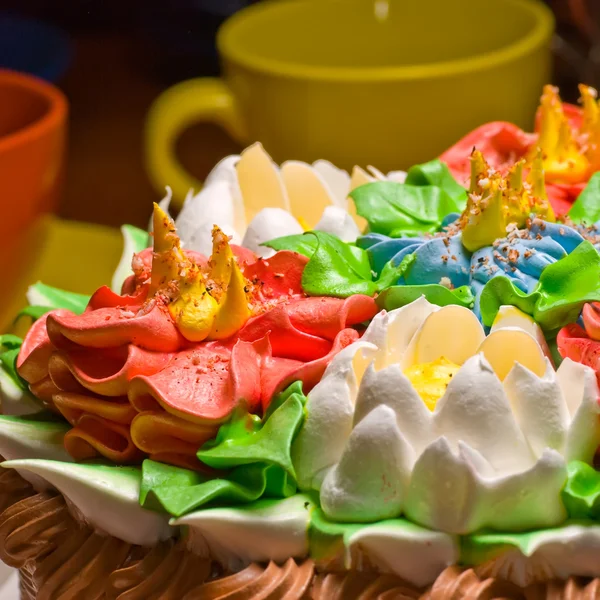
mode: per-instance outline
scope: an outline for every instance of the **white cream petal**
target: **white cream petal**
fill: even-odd
[[[579,392],[579,404],[574,413],[567,434],[564,456],[567,462],[578,460],[591,464],[595,453],[600,443],[600,421],[599,417],[600,407],[598,403],[599,393],[595,374],[593,370],[583,365],[573,362],[569,359],[565,359],[557,371],[557,377],[565,376],[565,381],[576,379],[577,383],[572,381],[574,390]]]
[[[539,529],[558,525],[566,519],[566,514],[560,493],[567,479],[566,464],[561,455],[554,450],[546,449],[538,461],[529,469],[519,473],[493,479],[479,479],[476,485],[486,491],[482,495],[482,501],[486,509],[478,528],[489,527],[502,531]]]
[[[380,310],[373,318],[361,338],[361,340],[372,344],[381,349],[385,347],[387,332],[389,321],[389,313],[384,310]]]
[[[383,405],[389,406],[395,413],[398,427],[407,441],[419,455],[432,439],[432,415],[408,379],[397,365],[392,365],[377,372],[371,364],[364,374],[358,393],[354,417],[354,427],[378,406]]]
[[[36,414],[44,410],[43,405],[27,390],[23,390],[15,384],[12,379],[4,369],[2,364],[0,364],[0,407],[2,414],[6,415],[19,416]]]
[[[360,234],[360,230],[351,216],[346,210],[338,206],[327,206],[318,222],[314,227],[314,230],[328,233],[334,235],[345,242],[354,242]]]
[[[331,519],[355,523],[376,521],[396,517],[401,513],[410,471],[410,466],[414,460],[413,451],[402,436],[396,425],[394,411],[387,406],[381,405],[373,410],[353,429],[339,463],[329,471],[323,482],[320,493],[321,506],[325,514]]]
[[[518,427],[501,383],[485,359],[479,354],[468,360],[452,379],[443,397],[438,401],[434,413],[437,435],[446,436],[449,442],[456,446],[459,440],[464,442],[476,450],[490,462],[494,468],[500,472],[512,472],[526,469],[535,461],[521,431]]]
[[[568,410],[559,384],[552,366],[547,360],[545,374],[541,378],[517,362],[505,379],[503,385],[518,424],[535,456],[540,457],[546,447],[554,449],[562,453],[565,445],[566,435],[570,421]]]
[[[541,348],[535,339],[528,333],[521,329],[512,327],[498,329],[487,336],[480,346],[478,351],[482,352],[502,382],[516,363],[518,363],[527,368],[539,377],[543,376],[546,370],[546,358]]]
[[[264,208],[253,218],[249,225],[243,238],[242,245],[263,257],[268,257],[275,253],[275,251],[261,244],[279,237],[291,235],[298,235],[303,233],[303,229],[296,219],[287,211],[280,208]]]
[[[380,170],[375,167],[371,165],[367,165],[367,170],[375,179],[376,180],[381,181],[385,181],[386,177]]]
[[[405,521],[402,526],[396,525],[397,522],[376,524],[362,528],[350,536],[347,542],[347,550],[350,557],[348,567],[359,570],[364,563],[386,573],[393,573],[405,581],[418,587],[424,587],[432,583],[445,568],[459,561],[459,543],[455,537],[442,532],[429,530]]]
[[[217,181],[225,181],[233,185],[237,184],[237,175],[236,166],[240,159],[240,155],[229,155],[219,161],[205,178],[205,185],[209,185]]]
[[[409,351],[413,340],[419,329],[430,315],[440,310],[437,306],[430,303],[423,296],[409,304],[389,312],[385,321],[385,329],[378,337],[377,345],[383,350],[376,358],[376,368],[383,368],[388,365],[396,363],[403,364]]]
[[[568,358],[565,358],[556,372],[557,378],[561,387],[570,416],[573,418],[580,406],[585,395],[593,394],[595,388],[590,375],[585,366]]]
[[[407,350],[402,363],[403,369],[415,364],[431,362],[443,357],[457,364],[461,365],[470,357],[474,355],[485,338],[485,334],[480,322],[471,310],[457,305],[448,305],[429,315],[415,334]]]
[[[486,577],[497,577],[514,583],[522,588],[540,580],[564,580],[572,576],[593,577],[600,577],[600,563],[597,558],[600,553],[600,527],[595,525],[567,525],[562,527],[529,534],[530,541],[524,551],[515,544],[511,545],[510,537],[500,541],[496,560],[487,562],[484,573]],[[485,533],[478,537],[485,538]]]
[[[283,563],[291,557],[302,558],[308,554],[308,531],[312,501],[308,496],[297,494],[292,497],[280,500],[263,500],[244,506],[225,508],[205,508],[171,521],[173,525],[190,527],[189,544],[202,555],[205,546],[208,550],[209,554],[228,570],[234,572],[239,571],[250,563],[274,561]]]
[[[567,478],[565,462],[557,452],[547,449],[539,460],[529,469],[505,476],[492,475],[487,467],[488,474],[481,474],[481,459],[461,442],[458,454],[454,454],[446,438],[440,438],[426,449],[416,463],[407,495],[404,513],[414,521],[430,528],[458,534],[466,534],[488,527],[500,530],[522,530],[553,526],[563,522],[566,516],[559,493]]]
[[[400,170],[396,170],[398,171],[391,171],[387,173],[386,177],[389,181],[393,181],[397,183],[404,183],[407,177],[407,172]]]
[[[245,210],[237,175],[236,165],[240,159],[240,155],[231,155],[224,158],[218,163],[207,176],[204,183],[205,187],[217,181],[224,181],[228,183],[234,210],[234,217],[233,228],[239,232],[243,232],[246,228],[246,219]]]
[[[43,421],[35,419],[17,418],[5,415],[0,415],[0,456],[6,460],[39,458],[67,462],[73,462],[72,458],[65,449],[63,441],[65,433],[71,428],[69,424],[58,421]],[[44,479],[25,469],[17,471],[23,478],[33,485],[37,491],[48,489],[48,485]]]
[[[477,485],[473,467],[462,456],[454,454],[448,440],[441,437],[427,447],[416,462],[406,497],[404,511],[407,517],[413,521],[429,528],[450,533],[464,533],[476,529],[481,519],[479,515],[481,501],[480,496],[481,491]]]
[[[352,423],[358,384],[356,378],[355,363],[366,362],[362,352],[374,352],[374,346],[363,342],[356,342],[340,352],[331,362],[321,380],[308,395],[306,406],[306,419],[292,446],[291,456],[299,486],[301,490],[319,489],[327,472],[340,458],[352,429]]]
[[[257,142],[243,151],[236,165],[237,177],[243,199],[247,221],[251,221],[258,212],[266,207],[290,210],[289,199],[279,169],[266,152],[261,144]]]
[[[348,206],[348,196],[350,189],[350,175],[344,170],[337,167],[327,160],[318,160],[313,163],[313,167],[326,182],[333,195],[336,205],[347,211]]]
[[[113,466],[103,466],[92,464],[79,464],[37,459],[7,461],[2,463],[2,467],[28,471],[44,479],[63,494],[81,514],[85,521],[101,531],[132,544],[151,546],[172,536],[175,531],[168,525],[167,516],[142,508],[139,503],[141,473],[139,469]]]
[[[210,256],[212,248],[212,238],[211,234],[213,226],[217,225],[229,235],[234,231],[235,216],[233,200],[228,182],[220,180],[204,186],[198,194],[185,202],[180,213],[175,221],[178,233],[185,248]]]
[[[336,204],[333,194],[326,182],[312,166],[300,161],[287,161],[281,165],[280,173],[288,195],[291,213],[298,218],[302,218],[310,229],[315,229],[325,209]]]

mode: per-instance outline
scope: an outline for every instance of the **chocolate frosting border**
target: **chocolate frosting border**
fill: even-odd
[[[356,571],[317,573],[312,560],[297,561],[291,558],[282,565],[253,563],[238,573],[225,573],[219,565],[208,558],[197,556],[188,549],[185,539],[164,541],[151,548],[131,545],[117,538],[99,533],[76,519],[62,495],[52,492],[37,492],[13,470],[0,470],[0,557],[6,564],[20,569],[21,600],[81,600],[83,592],[86,600],[410,600],[541,600],[546,598],[560,600],[600,600],[600,579],[569,578],[566,582],[551,581],[522,588],[474,569],[455,566],[447,567],[427,590],[419,590],[393,575]]]

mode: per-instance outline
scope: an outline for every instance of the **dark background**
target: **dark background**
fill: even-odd
[[[151,204],[157,197],[146,176],[143,164],[143,126],[147,110],[153,99],[171,84],[190,77],[218,74],[218,63],[214,41],[217,28],[226,17],[253,0],[0,0],[0,10],[38,19],[58,26],[68,34],[72,47],[70,64],[57,82],[69,98],[71,109],[67,182],[60,208],[60,215],[66,218],[116,225],[127,222],[143,226],[147,221]],[[554,82],[560,85],[563,98],[572,101],[577,99],[577,84],[580,80],[593,85],[600,84],[598,65],[600,61],[600,0],[548,0],[558,18],[558,34],[555,40],[555,67]],[[219,159],[241,149],[214,125],[198,125],[187,131],[179,140],[178,153],[182,162],[193,174],[202,179]],[[0,67],[9,57],[0,55]]]

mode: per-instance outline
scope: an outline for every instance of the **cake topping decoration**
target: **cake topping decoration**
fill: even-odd
[[[164,294],[169,299],[169,311],[182,335],[189,341],[197,342],[207,339],[221,339],[228,338],[241,328],[250,316],[247,282],[242,274],[230,247],[228,239],[218,227],[213,227],[213,252],[206,269],[190,260],[183,252],[172,221],[156,203],[154,209],[154,250],[152,264],[151,292]]]
[[[545,85],[539,109],[539,133],[537,141],[530,151],[530,159],[534,161],[537,154],[537,146],[543,151],[543,165],[547,181],[553,183],[560,183],[571,184],[586,180],[590,173],[590,163],[586,156],[587,145],[584,149],[579,147],[573,130],[564,112],[557,88],[551,85]],[[589,121],[588,129],[594,126],[594,115],[590,100],[591,88],[587,88],[582,94],[584,101],[584,122]],[[596,112],[598,107],[594,104]]]
[[[522,175],[526,160],[521,160],[511,167],[506,176],[491,168],[479,150],[473,150],[471,157],[471,184],[466,208],[461,217],[462,239],[463,244],[469,251],[473,252],[485,246],[491,246],[495,240],[506,237],[508,226],[515,225],[520,228],[524,226],[531,214],[535,214],[548,221],[555,221],[555,216],[545,194],[540,152],[535,158],[526,181]]]

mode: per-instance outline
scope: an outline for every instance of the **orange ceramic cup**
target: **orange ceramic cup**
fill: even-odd
[[[68,106],[65,96],[54,86],[33,76],[6,70],[0,70],[0,289],[10,294],[14,290],[18,280],[30,261],[34,243],[40,241],[39,217],[55,208],[61,190],[64,171]]]

